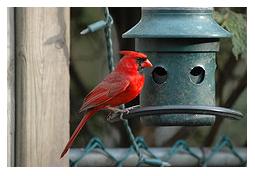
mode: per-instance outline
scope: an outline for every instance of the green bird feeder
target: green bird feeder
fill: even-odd
[[[142,16],[140,21],[131,29],[122,35],[123,38],[135,38],[135,49],[146,54],[153,65],[152,69],[145,69],[144,72],[146,78],[144,87],[140,97],[141,108],[130,113],[127,117],[140,116],[141,121],[147,125],[174,126],[199,126],[212,125],[215,120],[215,115],[220,115],[225,117],[240,118],[243,114],[225,108],[215,107],[215,82],[216,54],[219,50],[219,42],[220,38],[226,38],[232,35],[216,23],[212,16],[213,8],[142,8]]]

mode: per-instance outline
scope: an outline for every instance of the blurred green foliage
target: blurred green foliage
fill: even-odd
[[[223,27],[227,29],[228,31],[232,33],[232,46],[233,44],[232,51],[233,53],[236,58],[236,59],[241,58],[246,58],[247,53],[246,52],[247,48],[246,47],[246,39],[247,35],[246,28],[247,30],[246,19],[246,14],[238,13],[234,11],[229,8],[220,8],[219,11],[214,11],[214,17],[217,22]]]

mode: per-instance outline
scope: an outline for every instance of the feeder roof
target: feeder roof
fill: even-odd
[[[142,17],[140,21],[132,28],[121,36],[124,38],[223,38],[230,37],[232,33],[230,33],[223,28],[214,20],[212,16],[213,8],[178,8],[142,8]]]

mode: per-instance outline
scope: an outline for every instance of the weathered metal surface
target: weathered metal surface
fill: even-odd
[[[153,69],[145,70],[146,79],[143,91],[140,97],[142,107],[143,106],[152,106],[175,105],[208,105],[212,106],[215,105],[215,82],[214,75],[216,66],[215,61],[215,53],[211,52],[205,53],[170,53],[166,52],[158,53],[155,52],[151,53],[147,53],[150,60],[154,66]],[[191,115],[183,114],[185,115],[177,114],[179,115],[158,115],[156,119],[152,116],[141,117],[143,123],[144,122],[148,125],[193,125],[210,125],[214,123],[214,116],[208,115]],[[192,69],[197,70],[195,74],[191,74]],[[165,79],[163,83],[161,79]],[[200,67],[203,70],[199,70]]]

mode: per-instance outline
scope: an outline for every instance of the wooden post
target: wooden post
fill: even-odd
[[[8,126],[7,131],[7,167],[14,166],[14,156],[15,152],[14,148],[15,142],[15,58],[14,29],[14,8],[9,6],[8,11],[8,19],[7,23],[8,39],[8,49],[7,70],[7,82],[8,87],[7,92],[7,115],[8,123],[7,121]]]
[[[68,166],[68,156],[60,159],[60,155],[69,137],[69,67],[70,35],[70,8],[16,8],[15,15],[16,29],[16,86],[16,166]]]

